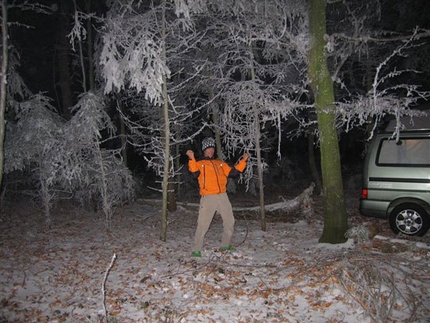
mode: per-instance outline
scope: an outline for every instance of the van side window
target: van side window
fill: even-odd
[[[398,143],[393,139],[382,139],[378,150],[377,165],[382,166],[430,166],[430,138],[402,138]]]

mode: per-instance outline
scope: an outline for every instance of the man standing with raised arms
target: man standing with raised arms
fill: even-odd
[[[227,195],[227,178],[230,177],[234,178],[244,171],[249,155],[248,153],[244,153],[235,166],[231,167],[225,162],[214,158],[215,148],[215,139],[208,137],[203,139],[202,144],[203,158],[197,161],[192,150],[187,151],[189,171],[198,179],[200,194],[201,195],[197,228],[195,235],[195,240],[192,255],[195,257],[201,257],[201,252],[204,242],[205,237],[216,211],[221,215],[223,222],[223,234],[221,244],[221,250],[232,250],[231,241],[234,230],[234,218],[231,204]]]

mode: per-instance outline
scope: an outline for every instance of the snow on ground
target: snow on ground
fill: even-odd
[[[317,216],[309,223],[298,216],[293,222],[268,222],[267,232],[261,232],[259,220],[243,217],[237,218],[234,241],[236,252],[222,252],[218,250],[222,227],[221,219],[217,215],[207,235],[202,258],[190,258],[197,213],[195,209],[184,207],[170,215],[167,242],[160,241],[160,209],[141,201],[123,207],[115,216],[113,233],[106,233],[104,217],[79,209],[59,205],[53,212],[53,224],[51,229],[46,228],[42,215],[31,208],[21,206],[1,214],[0,263],[0,322],[106,322],[106,314],[109,322],[374,322],[429,322],[430,314],[430,244],[424,242],[403,252],[384,253],[365,243],[356,244],[352,239],[341,245],[317,244],[323,228],[321,216]],[[353,212],[350,220],[352,225],[357,225],[364,220]]]

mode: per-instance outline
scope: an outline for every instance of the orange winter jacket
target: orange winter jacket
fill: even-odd
[[[194,176],[198,178],[200,193],[200,195],[207,195],[225,193],[226,191],[228,177],[235,177],[246,168],[246,161],[242,159],[233,167],[231,167],[226,163],[220,160],[206,158],[201,160],[191,159],[188,161],[189,170]]]

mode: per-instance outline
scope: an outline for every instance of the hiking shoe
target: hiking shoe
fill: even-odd
[[[235,251],[235,249],[232,245],[228,244],[230,245],[223,246],[219,249],[222,251]]]
[[[192,257],[201,257],[201,251],[193,251],[192,253]]]

